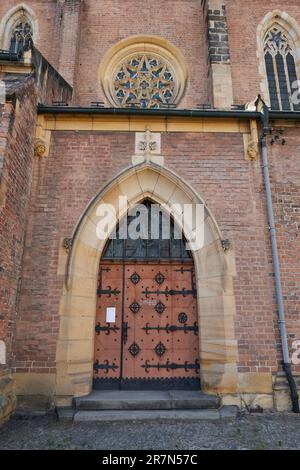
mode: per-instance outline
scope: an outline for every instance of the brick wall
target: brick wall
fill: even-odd
[[[300,14],[297,0],[251,0],[251,2],[236,0],[225,0],[229,43],[229,51],[226,43],[227,31],[224,10],[208,9],[209,4],[198,0],[152,0],[144,3],[139,0],[86,0],[81,6],[81,12],[79,16],[79,0],[75,2],[59,1],[28,0],[27,4],[32,8],[38,18],[39,28],[39,35],[36,45],[49,62],[71,83],[75,77],[77,103],[81,105],[89,105],[91,101],[106,101],[98,77],[98,67],[106,51],[120,40],[133,35],[152,34],[168,40],[180,49],[188,65],[189,78],[185,95],[180,103],[180,107],[193,107],[197,104],[209,103],[210,97],[207,61],[207,49],[209,44],[212,62],[227,63],[230,56],[235,104],[250,102],[260,91],[260,81],[258,71],[257,44],[256,40],[257,26],[267,13],[276,9],[285,11],[300,23]],[[14,5],[19,4],[18,0],[2,0],[0,7],[0,18]],[[210,33],[206,32],[205,17],[208,10]]]
[[[285,310],[286,314],[289,345],[296,339],[300,339],[300,225],[300,165],[299,158],[300,150],[299,129],[285,129],[283,136],[285,140],[285,145],[277,144],[269,145],[270,159],[270,173],[272,185],[273,198],[280,262]]]
[[[38,20],[38,37],[35,45],[42,53],[46,58],[54,67],[58,67],[59,56],[60,52],[60,42],[62,23],[62,11],[61,2],[56,0],[26,0],[25,4],[32,9]],[[15,6],[22,3],[18,0],[1,0],[0,5],[0,19]]]
[[[72,82],[75,74],[77,104],[89,105],[91,101],[100,101],[105,100],[102,88],[98,80],[98,68],[105,53],[110,47],[120,40],[134,35],[149,34],[156,35],[168,40],[180,49],[184,56],[189,68],[189,75],[188,86],[184,97],[181,102],[180,107],[190,107],[196,104],[208,102],[207,66],[207,51],[204,20],[201,4],[199,0],[171,0],[142,2],[138,0],[85,0],[81,7],[80,26],[78,22],[79,1],[76,0],[76,7],[74,11],[73,1],[58,2],[54,0],[47,2],[41,0],[33,1],[28,0],[27,5],[32,8],[38,19],[39,27],[39,36],[35,45],[52,65],[57,68],[66,79]],[[20,4],[17,0],[2,0],[0,7],[0,19],[13,5]],[[73,69],[77,66],[77,72]],[[77,62],[77,53],[79,57]]]
[[[0,339],[4,340],[9,357],[11,352],[12,327],[13,323],[10,322],[11,314],[11,310],[14,306],[12,305],[13,299],[10,299],[9,290],[8,288],[9,282],[5,273],[5,265],[9,264],[10,252],[8,242],[0,232],[0,254],[1,258],[0,267],[0,277],[1,281],[0,286]],[[6,220],[4,207],[6,200],[6,187],[4,172],[4,166],[6,162],[7,141],[13,109],[12,104],[7,104],[6,107],[0,107],[0,189],[0,224],[1,230],[4,225]],[[0,366],[0,376],[9,372],[9,364]]]
[[[155,35],[168,40],[180,49],[187,63],[189,71],[188,86],[184,97],[180,103],[180,107],[191,107],[199,103],[207,103],[208,98],[207,75],[207,51],[204,19],[200,0],[163,0],[153,0],[145,2],[138,0],[106,0],[98,1],[86,0],[82,7],[79,63],[76,83],[76,87],[79,104],[88,104],[92,101],[105,101],[102,89],[98,81],[98,67],[106,51],[120,40],[135,35],[142,35],[146,34]]]
[[[134,135],[130,133],[112,133],[54,132],[49,160],[39,160],[35,169],[30,221],[27,232],[23,280],[20,301],[20,315],[18,319],[16,354],[16,371],[54,372],[56,342],[59,324],[58,312],[63,283],[63,275],[57,275],[59,245],[62,238],[70,236],[77,220],[91,198],[119,171],[129,165],[134,146]],[[237,276],[235,280],[235,289],[237,308],[236,331],[239,344],[240,362],[240,371],[275,371],[277,367],[274,346],[275,300],[273,270],[266,216],[265,199],[260,162],[249,163],[244,160],[242,135],[169,133],[163,134],[162,151],[166,158],[166,164],[194,187],[203,196],[214,215],[225,237],[231,240],[234,248],[237,266]]]
[[[253,100],[260,91],[260,80],[258,72],[259,61],[257,55],[257,27],[267,13],[277,9],[287,12],[291,16],[300,24],[300,13],[298,0],[270,0],[266,1],[256,0],[247,1],[233,0],[228,0],[227,5],[227,18],[229,34],[229,40],[234,96],[234,100],[236,104],[246,103]]]
[[[49,63],[36,48],[32,50],[32,63],[35,70],[35,76],[38,92],[38,102],[46,105],[47,104],[51,105],[55,102],[61,102],[70,103],[72,100],[73,89],[53,67]]]
[[[207,12],[207,23],[208,43],[208,47],[209,57],[210,63],[230,63],[230,53],[228,41],[228,32],[225,2],[219,10],[211,9],[209,8]]]
[[[188,134],[183,140],[174,134],[172,146],[170,133],[168,143],[163,151],[169,153],[169,163],[172,169],[189,182],[203,197],[216,219],[225,238],[230,239],[234,249],[237,271],[237,275],[234,282],[237,315],[236,322],[236,334],[239,350],[239,372],[262,372],[275,371],[277,366],[274,349],[274,308],[274,286],[269,236],[266,230],[267,224],[262,175],[259,161],[251,163],[244,161],[242,139],[240,135],[225,134],[211,135]]]
[[[73,85],[75,76],[75,72],[78,66],[78,56],[80,44],[80,34],[81,12],[81,8],[82,0],[66,0],[62,10],[62,17],[61,50],[59,60],[59,71],[69,84]]]
[[[0,408],[0,421],[7,418],[15,406],[15,400],[12,390],[12,382],[9,375],[14,359],[15,326],[18,313],[18,299],[21,279],[24,239],[32,177],[34,136],[34,125],[36,117],[36,96],[34,82],[31,80],[26,82],[26,87],[18,89],[17,94],[19,104],[15,110],[12,104],[7,104],[5,113],[0,120],[0,253],[0,339],[5,339],[7,354],[6,365],[0,365],[0,394],[2,398]]]
[[[0,232],[0,261],[2,333],[7,335],[10,357],[21,265],[23,262],[23,272],[15,350],[17,371],[53,372],[55,368],[55,355],[59,321],[57,313],[64,277],[57,275],[58,248],[62,238],[70,236],[79,217],[89,200],[119,171],[129,165],[134,146],[134,135],[130,133],[112,133],[54,132],[49,159],[35,160],[25,252],[22,260],[22,251],[32,176],[35,91],[32,83],[20,96],[21,110],[15,115],[10,107],[0,124],[0,173],[2,184],[0,192],[0,223],[3,227]],[[204,198],[215,216],[225,237],[233,242],[237,267],[235,286],[237,308],[236,331],[239,344],[240,362],[239,367],[242,372],[275,371],[277,367],[274,343],[278,349],[277,359],[281,359],[277,321],[273,269],[265,205],[265,195],[260,162],[245,162],[243,155],[242,135],[169,133],[163,135],[162,150],[167,165],[194,186]],[[103,92],[97,80],[97,70],[104,53],[119,40],[135,34],[154,34],[167,39],[180,48],[189,66],[189,83],[180,107],[189,107],[208,101],[207,54],[204,18],[200,0],[153,0],[141,3],[137,0],[86,0],[82,6],[80,42],[76,83],[78,104],[88,104],[93,100],[104,100]],[[299,131],[290,129],[286,133],[287,146],[270,146],[271,172],[284,292],[290,340],[300,337],[299,300],[299,164]],[[237,0],[227,0],[227,18],[235,103],[244,103],[256,96],[259,91],[258,62],[256,55],[256,26],[267,12],[277,8],[285,10],[300,21],[299,7],[294,0],[241,2]],[[63,10],[63,2],[27,1],[39,18],[40,30],[37,46],[55,66],[59,63]],[[0,4],[0,15],[17,2],[4,0]],[[218,30],[218,42],[225,26],[218,25],[217,17],[211,26]],[[64,53],[67,58],[69,37]]]
[[[57,275],[59,245],[62,238],[70,236],[80,215],[89,201],[118,170],[129,164],[128,157],[134,150],[134,136],[126,133],[117,135],[96,133],[92,135],[75,132],[54,133],[49,159],[39,159],[35,167],[30,217],[28,227],[24,260],[24,273],[20,301],[20,313],[17,330],[16,359],[16,370],[20,372],[32,371],[39,372],[53,372],[55,368],[56,341],[58,333],[59,323],[58,311],[64,276]]]

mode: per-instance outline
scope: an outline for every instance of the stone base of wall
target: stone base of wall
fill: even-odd
[[[258,411],[270,409],[274,409],[274,399],[273,394],[264,394],[244,393],[242,394],[228,394],[221,396],[221,403],[223,406],[228,405],[232,405],[236,406],[241,409],[246,409],[249,411]]]
[[[229,394],[221,395],[221,405],[232,405],[236,406],[240,409],[245,409],[252,412],[266,410],[275,410],[281,412],[291,412],[292,408],[289,389],[285,390],[275,391],[271,394]],[[58,397],[52,398],[40,395],[18,395],[18,410],[41,410],[48,411],[52,409],[56,406],[61,407],[72,407],[73,397],[69,396],[65,397]],[[0,406],[0,417],[1,415],[1,404]],[[15,407],[14,403],[14,408],[9,412],[11,413]],[[299,397],[300,395],[300,386],[299,388]]]
[[[17,400],[14,391],[14,381],[10,375],[0,377],[0,424],[1,424],[8,420],[10,416],[15,409]]]
[[[18,410],[48,410],[55,407],[54,399],[55,391],[55,374],[21,373],[17,373],[15,376],[15,388],[18,401]]]
[[[250,393],[226,394],[221,395],[221,401],[223,405],[233,405],[237,406],[241,409],[245,409],[254,411],[272,409],[281,412],[292,412],[292,406],[289,386],[284,372],[279,372],[275,378],[274,376],[272,390],[268,393]],[[297,385],[299,397],[300,397],[300,374],[293,374]]]
[[[0,423],[9,418],[9,416],[14,410],[16,406],[16,401],[14,390],[18,398],[18,410],[42,410],[46,411],[52,409],[56,406],[68,407],[72,405],[73,396],[69,395],[55,395],[55,385],[56,381],[55,374],[41,374],[19,373],[15,375],[15,387],[14,382],[10,376],[0,378]],[[292,408],[290,396],[290,390],[284,373],[280,373],[272,379],[271,374],[239,374],[238,387],[238,393],[220,393],[221,405],[234,405],[241,409],[245,409],[249,411],[275,410],[282,412],[290,412]],[[294,374],[298,388],[300,397],[300,375]]]
[[[43,412],[48,412],[55,409],[55,405],[53,397],[42,395],[17,395],[17,408],[18,412],[30,412],[34,411]]]
[[[292,406],[290,393],[290,389],[284,372],[279,372],[276,377],[273,388],[274,400],[274,406],[277,411],[292,411]],[[300,398],[300,374],[294,374],[294,378],[297,386],[298,392]]]

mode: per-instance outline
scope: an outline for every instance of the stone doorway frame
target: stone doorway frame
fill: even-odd
[[[118,196],[127,196],[129,203],[133,205],[146,199],[165,205],[166,209],[176,202],[182,204],[205,204],[204,234],[204,247],[193,253],[198,297],[197,297],[199,332],[200,377],[202,390],[207,393],[237,393],[237,373],[238,351],[234,328],[235,313],[235,302],[233,286],[233,278],[235,274],[234,254],[232,249],[224,251],[222,244],[222,235],[213,217],[201,197],[185,182],[173,172],[160,166],[147,162],[124,170],[102,189],[89,204],[74,230],[72,247],[67,260],[65,283],[60,303],[60,325],[56,356],[57,371],[56,378],[56,405],[61,406],[69,406],[73,398],[89,394],[92,388],[97,279],[100,261],[107,240],[99,240],[96,235],[96,226],[99,221],[96,210],[100,203],[112,204],[116,209],[119,220],[125,213],[118,209]]]

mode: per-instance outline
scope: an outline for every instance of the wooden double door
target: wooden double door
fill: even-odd
[[[132,390],[155,389],[200,389],[199,370],[199,347],[196,290],[194,278],[194,267],[191,259],[166,262],[160,261],[102,261],[99,273],[95,334],[94,389],[123,389]]]

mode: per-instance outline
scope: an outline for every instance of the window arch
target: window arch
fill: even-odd
[[[13,52],[25,52],[31,49],[37,39],[38,33],[38,25],[37,18],[32,9],[23,3],[14,7],[5,14],[0,24],[0,48],[6,50]]]
[[[261,94],[267,104],[271,109],[287,111],[300,111],[300,89],[299,85],[300,75],[300,27],[296,20],[286,12],[277,9],[267,13],[257,27],[257,56],[259,60],[259,70]]]
[[[187,79],[187,66],[181,53],[174,45],[158,36],[134,36],[121,41],[107,51],[99,67],[99,78],[107,99],[113,107],[159,108],[169,106],[176,107],[183,95]]]
[[[271,108],[285,111],[290,110],[299,110],[300,106],[294,102],[293,97],[299,88],[297,81],[296,62],[296,54],[293,42],[288,33],[279,25],[275,24],[266,33],[264,41],[264,56],[269,93]]]

